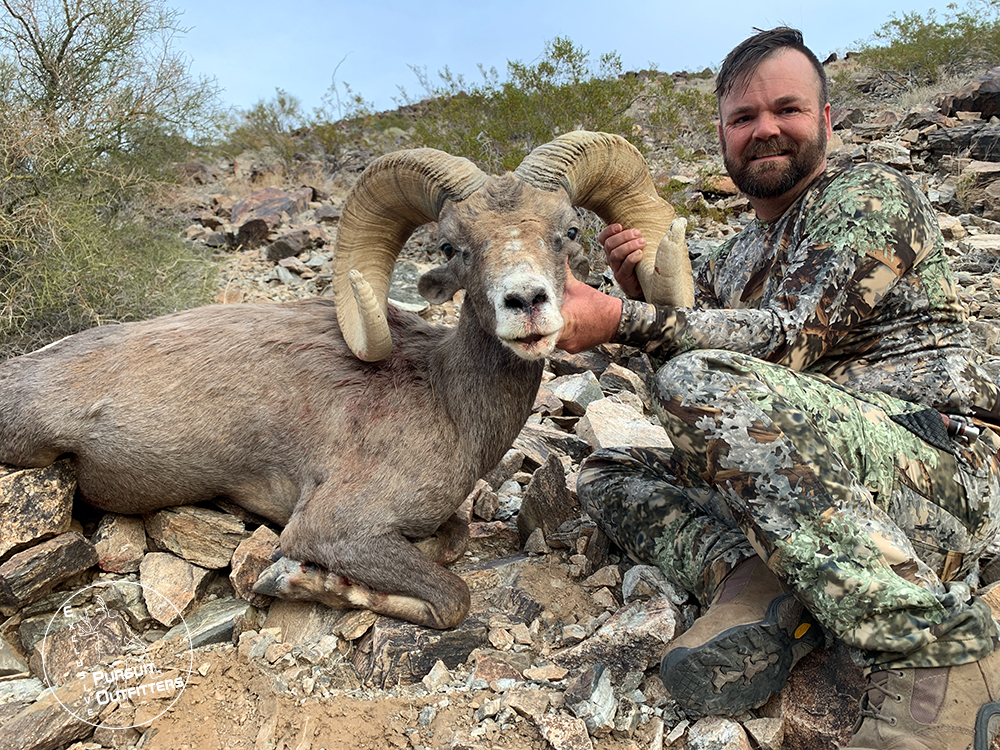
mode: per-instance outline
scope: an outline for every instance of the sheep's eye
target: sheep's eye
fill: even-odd
[[[440,247],[441,250],[445,255],[447,259],[451,259],[455,251],[453,247],[450,243],[443,243]]]
[[[574,240],[578,237],[579,232],[578,228],[572,226],[567,232],[567,236],[570,240]]]

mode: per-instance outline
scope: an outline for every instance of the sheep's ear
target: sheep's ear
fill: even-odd
[[[589,277],[591,269],[590,262],[585,251],[580,246],[576,246],[570,250],[568,257],[568,263],[571,271],[576,278],[581,281],[586,282]]]
[[[449,263],[430,270],[422,275],[418,283],[418,291],[424,298],[433,304],[441,304],[450,300],[458,290],[462,289],[463,285],[451,269]]]

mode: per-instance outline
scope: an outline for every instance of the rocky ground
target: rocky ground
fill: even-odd
[[[785,689],[760,709],[734,719],[689,719],[666,698],[655,671],[664,645],[697,617],[697,607],[653,569],[635,565],[615,550],[578,507],[574,483],[581,459],[602,445],[660,442],[645,383],[654,363],[634,350],[613,346],[583,355],[552,357],[532,416],[512,450],[466,501],[473,539],[463,559],[453,567],[473,590],[473,609],[461,627],[442,633],[362,612],[269,600],[250,589],[276,543],[276,529],[231,505],[170,509],[142,518],[104,515],[75,500],[72,468],[63,462],[47,470],[0,469],[0,696],[0,748],[227,748],[257,750],[508,748],[512,750],[834,748],[850,734],[861,684],[859,673],[837,646],[812,653],[799,665]],[[984,367],[1000,379],[1000,103],[976,86],[942,101],[899,112],[886,103],[835,111],[834,161],[882,160],[904,171],[924,190],[937,210]],[[330,258],[344,199],[366,157],[342,172],[307,163],[290,179],[262,154],[245,154],[233,162],[184,165],[185,179],[171,206],[189,219],[188,240],[216,249],[221,265],[219,302],[277,301],[329,293]],[[681,203],[694,212],[689,239],[694,253],[730,236],[752,219],[747,203],[724,178],[701,176],[718,170],[717,156],[689,166],[662,161],[654,144],[650,165],[657,182],[688,185]],[[435,323],[455,322],[461,300],[429,307],[414,292],[417,275],[438,262],[432,225],[411,237],[398,266],[391,297]],[[999,577],[996,545],[984,562],[984,584]],[[595,253],[589,281],[608,288],[610,280]],[[110,642],[130,644],[109,657]],[[1000,611],[1000,589],[991,593]]]

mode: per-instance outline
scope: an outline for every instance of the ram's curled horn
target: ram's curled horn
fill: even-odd
[[[429,148],[393,152],[377,159],[364,171],[349,195],[343,210],[338,232],[334,265],[333,282],[338,320],[345,342],[360,360],[375,362],[391,354],[392,342],[386,318],[390,278],[397,258],[405,242],[417,227],[437,219],[444,202],[464,200],[487,180],[487,175],[467,159]]]
[[[646,241],[646,251],[636,271],[647,302],[690,307],[695,300],[690,260],[683,237],[684,225],[680,219],[670,232],[676,214],[672,207],[657,194],[646,162],[636,148],[621,136],[599,132],[573,131],[533,150],[515,171],[516,175],[538,188],[548,190],[566,189],[573,204],[593,211],[608,224],[618,223],[624,227],[640,229]]]

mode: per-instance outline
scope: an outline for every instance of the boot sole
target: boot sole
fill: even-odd
[[[990,734],[996,734],[996,728],[992,733],[990,730],[990,720],[995,717],[1000,715],[1000,702],[986,703],[979,709],[975,729],[974,750],[989,750],[992,738]]]
[[[664,657],[660,669],[661,678],[671,697],[693,718],[710,715],[734,715],[759,706],[784,686],[793,660],[793,645],[801,642],[816,647],[822,639],[821,629],[803,613],[810,626],[801,638],[795,639],[794,632],[798,623],[782,623],[781,605],[792,596],[787,595],[772,601],[763,620],[730,628],[697,648],[676,648]]]

